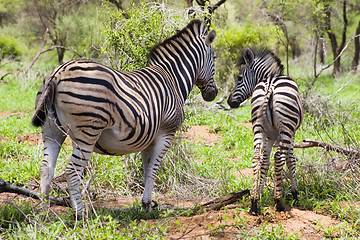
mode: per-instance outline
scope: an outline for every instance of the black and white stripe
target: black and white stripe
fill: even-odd
[[[237,107],[252,94],[251,106],[254,137],[254,156],[253,160],[254,180],[253,188],[251,198],[252,203],[250,212],[253,214],[258,214],[258,199],[263,190],[265,180],[270,164],[269,159],[273,145],[278,142],[278,148],[275,154],[275,185],[274,196],[276,203],[277,211],[286,211],[282,202],[282,170],[286,162],[289,169],[291,182],[292,193],[295,200],[298,200],[298,192],[295,177],[295,166],[296,162],[293,153],[293,143],[296,130],[300,127],[303,115],[301,101],[297,85],[291,78],[282,75],[283,67],[279,59],[272,53],[268,51],[256,52],[254,56],[253,50],[246,49],[243,56],[245,63],[238,76],[238,82],[228,98],[228,102],[231,107]]]
[[[217,96],[217,88],[213,79],[214,71],[214,53],[211,44],[215,37],[215,30],[208,33],[206,25],[198,20],[193,20],[182,30],[172,37],[153,48],[149,55],[149,66],[132,72],[122,72],[94,62],[81,60],[68,62],[55,69],[44,81],[39,91],[36,101],[36,111],[31,122],[36,126],[42,126],[42,134],[44,142],[44,158],[41,167],[41,191],[48,196],[50,189],[50,183],[53,177],[57,156],[67,133],[73,141],[73,153],[66,170],[68,185],[73,209],[79,216],[85,213],[79,190],[80,184],[80,178],[92,152],[113,155],[121,155],[141,151],[145,176],[145,189],[142,201],[143,207],[147,210],[151,210],[151,196],[154,180],[161,161],[173,141],[175,133],[182,123],[184,118],[183,104],[195,84],[201,89],[204,100],[211,101]]]

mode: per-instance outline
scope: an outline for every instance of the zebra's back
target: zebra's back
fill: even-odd
[[[131,72],[121,72],[94,62],[84,61],[73,61],[60,68],[49,81],[56,81],[56,90],[54,98],[54,105],[60,124],[75,142],[80,141],[84,143],[93,141],[94,136],[99,134],[94,151],[105,154],[120,155],[140,151],[148,146],[155,138],[159,129],[164,131],[169,130],[174,131],[181,125],[180,121],[170,120],[174,118],[181,120],[183,116],[168,116],[167,107],[177,103],[176,94],[172,93],[168,83],[164,79],[160,69],[153,67],[144,68]]]

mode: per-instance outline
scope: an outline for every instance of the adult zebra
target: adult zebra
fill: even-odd
[[[275,186],[274,195],[277,211],[286,211],[282,201],[282,171],[285,161],[290,173],[292,195],[295,200],[298,200],[298,193],[295,176],[295,167],[296,161],[293,154],[293,143],[296,130],[300,127],[303,118],[301,100],[299,94],[297,84],[290,78],[286,76],[282,76],[283,71],[283,67],[280,61],[273,53],[266,50],[255,52],[249,49],[245,49],[243,57],[245,63],[238,76],[237,82],[228,99],[228,103],[232,108],[236,108],[252,94],[251,106],[252,120],[254,136],[254,155],[252,164],[254,175],[254,182],[251,197],[251,206],[250,213],[256,215],[259,213],[258,208],[258,199],[263,190],[266,176],[270,165],[269,158],[273,146],[276,141],[279,145],[274,157],[275,179]]]
[[[153,48],[149,54],[149,66],[132,72],[121,72],[97,63],[81,60],[68,62],[58,67],[44,80],[36,98],[36,111],[32,120],[33,125],[42,127],[42,135],[44,143],[44,155],[41,167],[41,192],[48,196],[56,162],[62,144],[68,134],[73,142],[73,152],[69,163],[65,169],[72,207],[77,216],[83,216],[84,208],[79,189],[81,176],[93,152],[112,155],[121,155],[141,151],[145,178],[145,188],[142,200],[142,205],[146,211],[151,210],[151,195],[156,174],[162,159],[172,143],[176,131],[182,123],[184,118],[183,105],[194,85],[199,86],[204,100],[211,101],[216,97],[218,91],[213,78],[214,72],[214,52],[211,46],[216,34],[213,29],[209,34],[206,26],[201,20],[193,20],[182,30]]]

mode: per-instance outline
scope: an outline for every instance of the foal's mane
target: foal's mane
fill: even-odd
[[[249,49],[253,52],[254,56],[254,61],[268,61],[268,63],[270,66],[271,64],[274,69],[274,74],[283,75],[284,67],[281,62],[281,61],[273,52],[266,48],[259,49],[253,48],[255,49]],[[239,64],[240,66],[244,64],[245,64],[244,57],[244,51],[241,55],[239,62]]]

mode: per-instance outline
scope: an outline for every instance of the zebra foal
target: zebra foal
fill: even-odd
[[[254,175],[254,181],[251,196],[251,206],[250,213],[255,215],[259,214],[258,205],[259,196],[262,192],[270,163],[269,159],[274,142],[278,142],[278,148],[274,157],[275,183],[274,196],[277,211],[286,211],[282,199],[282,171],[285,161],[290,173],[291,185],[291,191],[294,199],[298,201],[298,193],[295,176],[295,168],[296,162],[293,152],[293,143],[296,130],[300,127],[303,117],[301,100],[299,94],[297,85],[291,78],[282,75],[283,71],[283,67],[279,59],[272,53],[266,50],[254,53],[251,49],[245,49],[243,57],[245,64],[239,73],[237,82],[228,99],[228,103],[232,108],[236,108],[252,94],[251,105],[252,121],[254,136],[254,155],[252,164]]]
[[[143,208],[148,211],[152,208],[151,195],[156,174],[162,159],[172,143],[175,133],[182,123],[184,118],[183,105],[194,85],[199,86],[204,100],[211,101],[216,97],[218,91],[213,78],[214,72],[214,61],[215,55],[211,45],[216,35],[213,29],[209,34],[206,26],[201,20],[193,20],[182,30],[163,42],[154,47],[149,54],[149,63],[147,67],[130,72],[118,71],[94,62],[81,60],[68,62],[55,69],[49,76],[45,78],[36,98],[36,110],[32,120],[33,125],[42,127],[42,135],[44,143],[44,154],[41,169],[41,192],[48,196],[58,154],[67,134],[71,137],[73,145],[73,153],[65,170],[72,208],[78,218],[84,215],[84,207],[79,189],[80,185],[80,178],[93,152],[110,155],[121,155],[141,151],[144,170],[145,186],[142,201]]]

